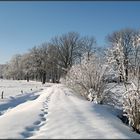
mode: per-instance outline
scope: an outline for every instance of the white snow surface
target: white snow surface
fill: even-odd
[[[27,93],[25,93],[13,96],[9,94],[10,96],[6,98],[0,100],[0,138],[12,139],[16,138],[21,139],[56,139],[54,138],[61,139],[99,139],[97,138],[108,139],[112,138],[119,139],[140,139],[140,135],[133,132],[129,127],[122,123],[122,121],[116,116],[117,112],[109,106],[95,104],[91,102],[87,101],[80,97],[71,90],[67,88],[61,84],[46,84],[42,87],[40,83],[40,89]],[[28,84],[24,80],[23,84],[24,83]],[[35,82],[30,82],[30,84],[33,83]],[[29,86],[32,87],[32,85]],[[12,89],[11,92],[12,95]]]

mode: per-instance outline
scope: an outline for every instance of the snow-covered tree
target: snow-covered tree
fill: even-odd
[[[47,64],[48,56],[48,51],[47,53],[48,48],[48,44],[46,43],[41,44],[40,46],[32,48],[30,51],[31,58],[32,64],[32,68],[34,72],[35,74],[36,72],[36,77],[38,76],[41,80],[43,84],[46,82],[47,66],[48,62]]]
[[[140,31],[137,31],[135,35],[134,37],[133,35],[133,46],[132,44],[133,48],[133,51],[130,53],[132,53],[131,58],[131,62],[130,60],[131,66],[131,73],[135,75],[133,76],[136,76],[138,69],[140,65]]]
[[[129,80],[129,81],[131,84],[130,86],[126,85],[126,91],[124,95],[123,106],[124,115],[127,116],[127,117],[129,121],[129,125],[136,131],[140,132],[140,49],[139,51],[140,43],[140,37],[139,33],[135,35],[133,39],[133,56],[132,58],[133,62],[131,76]]]
[[[111,47],[110,55],[111,57],[110,61],[111,59],[110,63],[115,62],[116,66],[117,65],[120,76],[120,81],[128,82],[126,81],[128,81],[130,66],[131,68],[131,63],[130,63],[132,58],[133,46],[133,42],[134,38],[137,33],[135,30],[131,29],[123,29],[123,30],[115,32],[112,34],[108,36],[108,40],[112,48]]]
[[[8,64],[7,62],[7,66],[6,66],[4,74],[5,76],[6,77],[12,79],[10,78],[18,80],[23,79],[23,72],[21,62],[22,55],[18,54],[17,54],[16,55],[15,54],[9,62]]]
[[[27,54],[22,55],[21,62],[22,68],[24,75],[25,79],[29,82],[29,79],[32,79],[33,81],[33,77],[34,71],[32,67],[33,63],[32,65],[32,61],[31,54],[29,53],[25,53]]]

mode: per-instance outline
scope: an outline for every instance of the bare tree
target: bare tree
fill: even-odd
[[[94,37],[90,37],[86,36],[87,37],[83,37],[82,40],[82,44],[83,54],[87,53],[87,59],[89,60],[90,57],[95,50],[96,46],[96,41]]]
[[[47,72],[48,70],[48,74],[49,80],[50,78],[53,83],[58,82],[59,82],[60,78],[62,74],[62,70],[59,64],[58,55],[58,54],[57,50],[55,46],[51,44],[48,44],[48,60],[47,61],[48,65]]]
[[[74,63],[77,58],[80,57],[81,57],[81,51],[82,47],[81,44],[80,35],[78,33],[72,32],[70,32],[66,34],[61,35],[63,36],[53,38],[52,41],[52,45],[55,46],[55,47],[57,51],[58,56],[57,57],[59,61],[58,60],[58,65],[63,68],[63,71],[64,69],[66,73]]]

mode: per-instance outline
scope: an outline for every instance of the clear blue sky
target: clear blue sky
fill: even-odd
[[[62,1],[56,2],[57,1],[49,2],[37,2],[33,1],[27,2],[7,2],[1,1],[0,4],[0,62],[1,64],[5,63],[10,60],[13,55],[19,53],[21,54],[26,52],[35,45],[38,45],[44,42],[49,41],[52,37],[66,33],[70,31],[74,31],[78,32],[82,35],[87,35],[95,37],[99,46],[105,46],[105,36],[110,33],[117,30],[128,27],[138,29],[140,29],[140,2],[109,2],[83,1],[79,2],[73,1],[69,2],[65,1],[61,2]]]

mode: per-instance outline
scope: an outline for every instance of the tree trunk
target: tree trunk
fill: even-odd
[[[128,80],[128,69],[126,67],[125,72],[125,79],[127,83]]]
[[[29,82],[29,77],[27,77],[27,82]]]
[[[27,77],[27,82],[29,82],[29,76],[27,72],[27,76],[26,79]]]
[[[127,83],[128,79],[128,58],[126,58],[124,65],[125,63],[125,80]]]
[[[53,76],[52,81],[52,83],[55,83],[55,78]]]
[[[46,72],[44,72],[42,76],[42,84],[45,84],[46,80]]]

